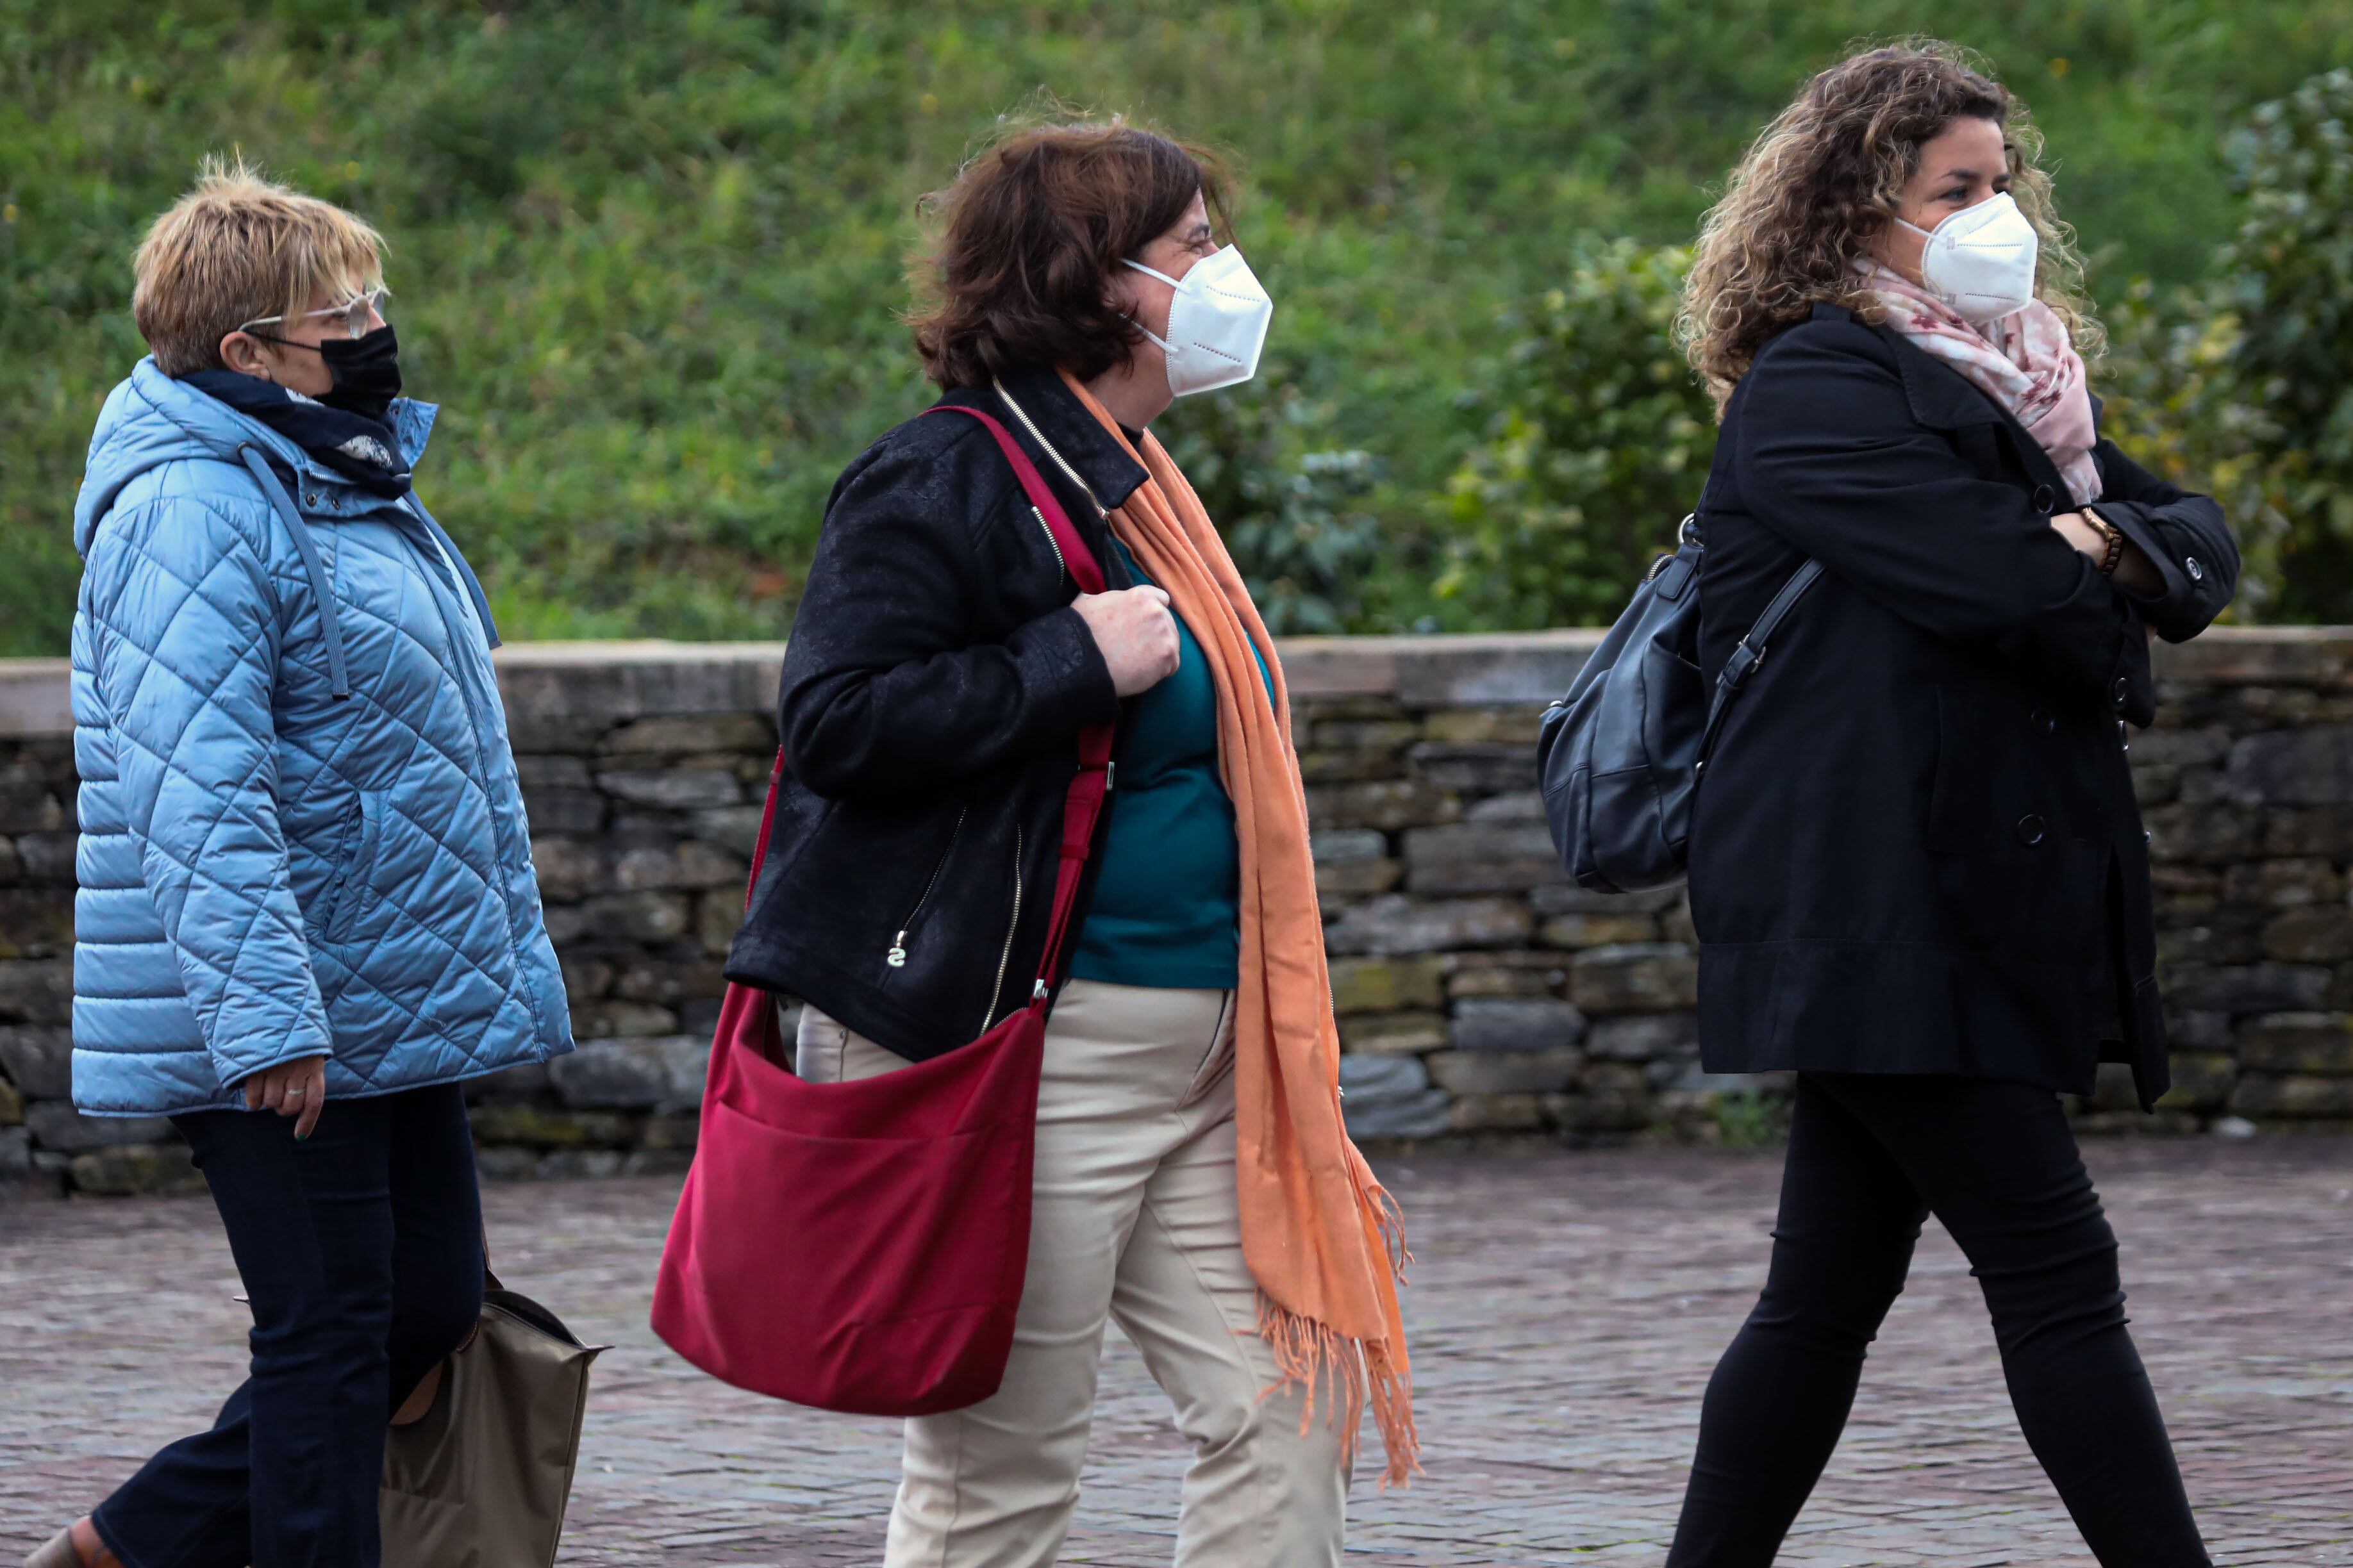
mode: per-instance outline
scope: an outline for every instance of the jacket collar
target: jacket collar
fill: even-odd
[[[1001,377],[1006,390],[1019,405],[1018,414],[990,387],[960,388],[942,400],[976,407],[999,418],[1031,456],[1049,482],[1063,492],[1070,489],[1069,479],[1050,453],[1043,450],[1020,416],[1024,415],[1077,475],[1089,494],[1074,497],[1073,516],[1092,517],[1098,505],[1104,510],[1118,509],[1148,476],[1069,390],[1059,374],[1050,370],[1024,370]]]
[[[2005,407],[1947,363],[1915,345],[1905,335],[1882,323],[1870,328],[1891,346],[1914,417],[1928,427],[1949,430],[1989,425],[2002,431],[2032,480],[2048,486],[2063,498],[2068,493],[2062,476],[2043,447]],[[1854,321],[1853,313],[1839,306],[1818,302],[1813,317]]]

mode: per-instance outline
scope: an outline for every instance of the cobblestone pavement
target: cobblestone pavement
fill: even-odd
[[[1657,1563],[1671,1529],[1705,1376],[1760,1280],[1778,1165],[1771,1154],[1637,1152],[1419,1156],[1384,1166],[1409,1213],[1419,1258],[1409,1300],[1428,1473],[1408,1490],[1379,1493],[1361,1482],[1354,1499],[1350,1562],[1372,1565]],[[2123,1237],[2137,1328],[2220,1563],[2353,1564],[2353,1142],[2312,1138],[2268,1143],[2098,1142],[2088,1152]],[[614,1350],[599,1363],[564,1563],[804,1567],[875,1564],[896,1463],[892,1426],[801,1412],[723,1388],[666,1353],[644,1328],[650,1275],[676,1184],[649,1180],[491,1188],[489,1215],[502,1272]],[[161,1440],[202,1421],[238,1373],[241,1323],[233,1268],[208,1205],[196,1199],[0,1209],[0,1562],[90,1504]],[[1870,1366],[1850,1432],[1781,1558],[1788,1564],[2082,1565],[2091,1562],[2016,1432],[1979,1303],[1958,1255],[1934,1227]],[[1086,1490],[1064,1563],[1166,1564],[1182,1450],[1132,1351],[1113,1346]]]

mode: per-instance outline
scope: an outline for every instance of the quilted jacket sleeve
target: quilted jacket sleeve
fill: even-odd
[[[184,495],[156,501],[149,517],[118,520],[91,552],[98,687],[118,753],[126,827],[138,847],[145,883],[223,1086],[279,1063],[331,1051],[331,1035],[290,882],[288,853],[277,810],[272,697],[280,643],[276,595],[252,540],[218,506]]]

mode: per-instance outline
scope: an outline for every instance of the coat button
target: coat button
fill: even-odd
[[[2030,724],[2036,732],[2047,736],[2055,732],[2057,722],[2054,715],[2048,709],[2037,708],[2030,714]]]
[[[2053,513],[2056,499],[2053,490],[2046,484],[2037,485],[2032,494],[2032,503],[2037,510],[2046,515]]]
[[[2126,706],[2129,693],[2129,683],[2127,678],[2119,676],[2114,682],[2111,694],[2113,706],[2120,710]]]
[[[2044,839],[2046,827],[2044,821],[2039,815],[2030,813],[2019,819],[2015,828],[2021,844],[2030,847],[2038,845]]]
[[[2204,571],[2202,563],[2198,558],[2192,556],[2185,558],[2184,569],[2189,577],[2193,581],[2202,581]]]

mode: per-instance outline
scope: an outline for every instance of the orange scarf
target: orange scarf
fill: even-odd
[[[1273,1351],[1284,1387],[1299,1384],[1307,1394],[1302,1431],[1314,1415],[1320,1385],[1327,1391],[1326,1419],[1343,1421],[1350,1450],[1366,1403],[1382,1435],[1387,1462],[1383,1483],[1402,1482],[1418,1466],[1409,1362],[1397,1292],[1406,1258],[1400,1214],[1344,1130],[1337,1080],[1340,1043],[1332,1003],[1302,777],[1293,743],[1287,690],[1270,636],[1214,525],[1179,469],[1147,432],[1139,453],[1103,405],[1066,373],[1071,391],[1150,477],[1108,519],[1201,645],[1215,684],[1221,780],[1234,807],[1240,861],[1240,971],[1235,1027],[1239,1207],[1245,1259],[1259,1289],[1259,1331]],[[1271,702],[1258,672],[1254,646],[1273,681]]]

